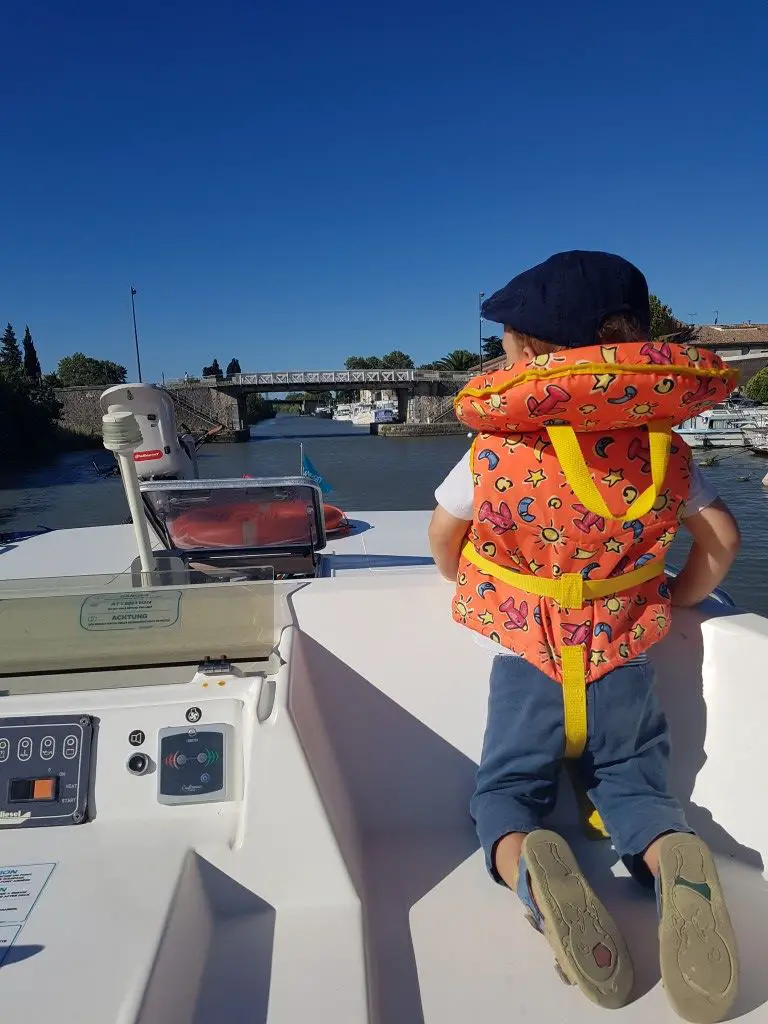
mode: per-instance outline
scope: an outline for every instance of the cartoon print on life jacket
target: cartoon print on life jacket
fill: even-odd
[[[668,488],[659,493],[652,507],[652,511],[658,515],[670,506],[672,499]]]
[[[614,469],[609,467],[609,472],[602,478],[602,482],[606,484],[610,488],[614,487],[616,484],[621,482],[624,478],[623,471],[619,468]]]
[[[591,389],[592,393],[607,393],[609,389],[616,379],[616,374],[608,373],[593,374],[594,383]]]
[[[599,438],[594,445],[594,451],[597,456],[601,458],[607,458],[607,450],[611,445],[615,444],[615,437],[608,435]]]
[[[655,365],[666,365],[670,363],[672,359],[672,353],[669,344],[665,342],[657,345],[647,341],[640,350],[640,355],[647,357],[648,362]]]
[[[646,424],[681,421],[681,395],[690,394],[686,417],[710,407],[732,390],[733,374],[710,352],[689,351],[673,344],[637,342],[558,352],[558,366],[573,371],[552,380],[550,356],[476,378],[456,399],[457,418],[480,436],[473,454],[475,514],[468,536],[474,551],[499,567],[521,574],[519,586],[462,556],[460,571],[463,575],[454,599],[454,618],[531,660],[553,679],[562,680],[561,649],[583,646],[587,682],[598,678],[617,665],[638,655],[665,633],[669,625],[669,587],[657,574],[629,586],[622,577],[660,564],[676,533],[688,491],[690,451],[674,436],[665,479],[648,514],[625,521],[601,516],[579,501],[545,431],[550,421],[573,425],[593,484],[614,515],[629,507],[651,482],[650,448]],[[612,578],[618,592],[591,601],[586,594],[580,609],[526,592],[525,575],[553,581],[577,571],[586,584]],[[648,368],[641,373],[631,369],[641,364]]]
[[[526,523],[535,522],[536,516],[528,512],[530,506],[535,500],[531,497],[526,497],[519,500],[517,507],[517,513],[521,520]]]
[[[598,549],[586,549],[577,546],[573,552],[572,557],[577,560],[584,560],[595,557]]]
[[[487,460],[488,469],[492,472],[497,468],[499,461],[499,456],[491,450],[486,448],[476,455],[477,460]]]
[[[552,447],[551,441],[541,435],[536,441],[533,447],[533,451],[535,456],[540,463],[543,461],[544,452],[548,449]]]
[[[570,393],[558,385],[549,384],[544,387],[545,398],[538,400],[532,396],[528,397],[526,404],[529,414],[533,417],[540,417],[556,415],[565,411],[565,406],[571,399]]]
[[[638,542],[642,538],[644,531],[644,525],[638,520],[631,520],[624,523],[622,527],[625,530],[632,530],[634,542]]]
[[[710,399],[715,397],[717,390],[713,383],[709,382],[706,378],[702,378],[699,382],[695,390],[684,393],[681,400],[683,405],[688,405],[692,403]]]
[[[502,624],[506,630],[528,630],[528,605],[526,601],[522,600],[518,608],[515,607],[516,602],[514,597],[510,597],[499,605],[499,611],[507,616],[506,621]]]
[[[657,403],[649,402],[635,404],[630,411],[630,415],[635,419],[646,420],[650,417],[652,417],[657,407]]]
[[[502,447],[509,450],[514,450],[519,445],[523,443],[524,437],[522,433],[513,433],[505,437],[502,443]]]
[[[605,519],[591,511],[578,502],[577,504],[572,505],[573,510],[577,512],[580,517],[572,519],[572,524],[582,533],[587,534],[594,529],[598,532],[603,532],[605,529]]]
[[[515,520],[507,502],[501,502],[497,511],[493,509],[491,502],[487,500],[479,508],[477,519],[478,523],[490,522],[494,533],[499,534],[519,529]]]
[[[539,527],[536,545],[538,549],[542,550],[548,547],[556,551],[565,546],[565,529],[562,527],[559,528],[555,526],[554,520],[550,520],[549,525]]]
[[[548,478],[543,470],[538,469],[536,470],[529,470],[528,474],[524,480],[524,482],[530,484],[535,488],[545,481]]]
[[[624,389],[623,393],[620,397],[616,397],[607,399],[608,402],[613,405],[622,405],[626,404],[637,396],[638,392],[637,388],[632,385],[627,385]]]
[[[630,602],[628,598],[624,598],[614,595],[603,600],[602,607],[608,614],[615,618],[619,616],[626,608]]]
[[[585,643],[591,633],[590,621],[586,620],[580,623],[564,623],[562,627],[563,631],[563,644],[566,646],[577,646]]]

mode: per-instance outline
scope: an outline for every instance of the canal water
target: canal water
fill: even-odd
[[[435,487],[466,450],[469,442],[465,436],[410,438],[381,438],[370,435],[367,427],[308,417],[280,416],[252,427],[250,443],[208,445],[199,452],[201,476],[209,478],[298,474],[300,467],[300,441],[309,459],[334,489],[328,500],[348,511],[418,509],[433,508]],[[56,529],[125,522],[127,504],[119,478],[100,479],[93,465],[109,466],[113,457],[104,451],[67,453],[29,470],[0,473],[0,531],[27,529],[41,524]],[[768,462],[742,451],[715,453],[719,464],[704,469],[738,519],[743,533],[743,550],[725,586],[739,606],[768,615],[768,492],[761,484]],[[682,536],[673,548],[669,561],[681,563],[687,546]]]

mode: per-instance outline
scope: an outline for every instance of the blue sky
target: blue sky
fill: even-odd
[[[764,48],[768,32],[768,9],[762,0],[622,3],[517,3],[512,0],[394,0],[373,4],[348,0],[238,0],[116,4],[85,0],[7,0],[0,10],[3,63],[0,121],[0,320],[31,326],[45,370],[76,349],[134,367],[129,288],[135,282],[144,379],[198,372],[204,362],[238,356],[244,370],[338,367],[347,355],[405,349],[420,363],[477,342],[477,290],[491,292],[520,270],[563,248],[605,248],[637,261],[654,289],[685,318],[768,321],[765,269],[768,145]]]

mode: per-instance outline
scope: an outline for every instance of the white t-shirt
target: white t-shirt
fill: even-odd
[[[471,451],[468,451],[450,472],[435,492],[436,501],[448,512],[457,518],[469,521],[473,518],[473,495],[474,491],[471,468]],[[714,502],[718,496],[716,489],[704,475],[696,464],[692,461],[689,494],[682,518],[687,518],[702,511]]]
[[[471,450],[469,450],[450,472],[434,493],[437,503],[449,513],[459,519],[470,521],[473,517],[473,496],[474,490],[471,467]],[[692,460],[689,492],[682,518],[687,518],[700,512],[714,502],[718,496],[717,490]],[[511,651],[479,634],[473,633],[474,640],[485,649],[495,654],[512,655]]]

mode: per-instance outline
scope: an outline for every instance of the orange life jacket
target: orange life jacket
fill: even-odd
[[[670,427],[713,406],[734,389],[736,373],[709,351],[663,343],[635,342],[558,351],[473,379],[458,395],[455,404],[458,419],[479,433],[471,447],[475,511],[459,563],[453,618],[527,659],[564,687],[566,756],[579,756],[586,741],[586,685],[657,643],[669,629],[670,593],[664,578],[664,556],[678,529],[689,487],[690,450]]]

